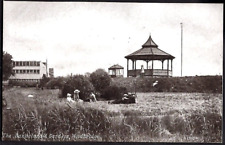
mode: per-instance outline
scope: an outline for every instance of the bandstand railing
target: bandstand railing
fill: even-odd
[[[167,77],[172,76],[172,72],[171,70],[163,69],[145,69],[144,72],[144,76],[158,76]],[[141,75],[141,69],[137,69],[135,70],[128,70],[128,76],[133,76],[133,77]]]

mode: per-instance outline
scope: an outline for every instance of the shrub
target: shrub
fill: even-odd
[[[40,81],[40,86],[43,87],[47,84],[46,83],[51,79],[48,77],[44,74],[43,73],[42,79]]]
[[[28,87],[35,87],[37,83],[38,82],[28,81],[19,81],[9,80],[9,85],[11,86],[15,86]]]
[[[46,83],[46,87],[51,89],[58,88],[62,89],[62,88],[64,84],[65,78],[61,77],[56,77],[58,78],[54,78],[52,79]]]
[[[96,91],[100,92],[101,93],[109,86],[111,82],[111,78],[108,74],[107,72],[106,72],[102,69],[97,69],[96,71],[90,74],[90,80],[92,83]]]
[[[74,90],[76,89],[80,90],[80,91],[79,95],[81,99],[86,99],[90,94],[90,93],[94,91],[94,87],[93,86],[87,77],[85,77],[82,75],[76,75],[72,76],[70,79],[69,78],[63,86],[62,92],[62,96],[60,97],[66,97],[66,95],[67,93],[74,94]]]
[[[114,85],[112,86],[108,86],[103,92],[101,96],[101,97],[109,100],[110,99],[120,99],[122,98],[124,93],[127,93],[127,89],[123,87],[114,86]]]

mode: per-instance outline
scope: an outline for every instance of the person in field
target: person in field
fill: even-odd
[[[79,98],[79,94],[80,92],[77,88],[74,92],[74,101],[79,102],[85,102],[83,100]]]
[[[97,101],[94,93],[92,92],[90,95],[90,102],[96,102]]]
[[[79,94],[80,92],[77,88],[74,92],[74,101],[78,102],[79,98]]]
[[[69,93],[67,93],[67,101],[70,102],[76,102],[70,97],[73,96]]]

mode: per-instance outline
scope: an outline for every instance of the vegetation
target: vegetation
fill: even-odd
[[[14,86],[27,87],[36,87],[37,83],[38,82],[24,81],[19,81],[13,80],[9,80],[9,86]]]
[[[56,88],[62,89],[65,82],[66,82],[66,78],[62,77],[58,77],[56,78],[52,78],[46,83],[46,87],[49,89],[58,89]]]
[[[110,86],[107,87],[107,89],[106,87],[102,93],[101,97],[107,99],[107,100],[114,99],[121,99],[126,92],[127,94],[127,89],[124,87],[118,87],[114,85]]]
[[[11,75],[14,75],[13,68],[12,57],[13,59],[12,55],[11,55],[8,53],[4,51],[3,52],[3,62],[2,66],[3,72],[2,70],[3,76],[3,80],[8,80]]]
[[[76,89],[80,90],[79,97],[80,95],[80,98],[85,100],[91,93],[92,92],[94,91],[94,87],[93,86],[89,80],[90,79],[82,75],[75,75],[73,76],[69,79],[67,79],[63,86],[62,92],[62,96],[60,97],[66,97],[67,93],[74,94],[74,90]]]
[[[50,78],[48,77],[44,74],[43,73],[42,79],[40,81],[40,87],[43,87],[41,88],[45,87],[47,82],[50,81]]]
[[[138,103],[134,104],[107,104],[107,101],[101,101],[90,103],[86,102],[81,104],[79,103],[69,103],[63,98],[61,99],[57,97],[60,93],[59,89],[51,90],[37,90],[34,88],[12,88],[8,89],[4,89],[3,94],[7,102],[7,107],[12,108],[9,110],[3,107],[3,140],[30,141],[111,141],[117,141],[160,142],[214,142],[222,142],[222,94],[206,93],[138,93]],[[33,94],[35,98],[27,98],[27,94]]]
[[[115,85],[124,87],[128,89],[128,91],[133,91],[136,89],[137,92],[190,92],[211,93],[222,93],[222,76],[196,76],[194,77],[181,77],[161,78],[154,78],[146,77],[140,78],[142,77],[134,78],[115,78],[114,77],[113,82]],[[158,85],[153,86],[154,81],[155,82],[158,81]]]
[[[96,71],[90,74],[90,80],[94,87],[96,91],[100,93],[101,95],[105,89],[109,86],[110,86],[111,81],[111,77],[109,76],[107,72],[106,72],[102,69],[97,69]]]

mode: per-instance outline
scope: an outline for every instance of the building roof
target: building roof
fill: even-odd
[[[158,45],[152,40],[151,35],[150,35],[148,39],[142,46],[142,48],[124,57],[128,59],[145,60],[161,60],[170,59],[174,59],[175,57],[169,54],[158,48]]]
[[[117,64],[114,65],[108,68],[111,69],[123,69],[125,68]]]
[[[158,47],[158,45],[152,40],[151,35],[150,35],[148,39],[142,46],[143,47]]]

